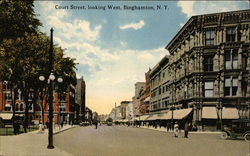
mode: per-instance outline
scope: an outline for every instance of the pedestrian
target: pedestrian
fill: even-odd
[[[167,126],[167,132],[169,132],[171,127],[171,125],[168,121]]]
[[[185,133],[184,137],[187,138],[188,138],[189,125],[187,121],[184,126],[184,133]]]
[[[63,128],[63,121],[61,121],[61,128]]]
[[[177,122],[175,122],[174,127],[174,137],[178,137],[179,131],[179,126]]]
[[[99,122],[95,121],[95,126],[97,130],[98,127],[98,123]]]

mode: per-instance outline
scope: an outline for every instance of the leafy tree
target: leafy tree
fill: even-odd
[[[24,37],[19,37],[15,39],[4,39],[0,47],[1,50],[2,48],[0,60],[4,60],[5,62],[0,72],[3,76],[3,80],[9,81],[14,86],[14,97],[16,94],[18,89],[20,89],[24,98],[25,103],[26,107],[25,112],[25,123],[28,123],[28,112],[32,104],[36,104],[40,93],[41,104],[42,104],[47,88],[46,82],[39,81],[39,76],[44,75],[47,80],[50,74],[49,67],[49,41],[48,37],[41,33],[37,34],[30,34],[32,35],[26,33]],[[64,57],[64,50],[56,45],[54,48],[55,57],[54,62],[54,74],[57,76],[62,76],[65,82],[57,86],[57,92],[61,94],[67,91],[68,84],[76,84],[76,76],[75,71],[76,65],[75,60],[68,57]],[[29,95],[33,94],[32,102],[30,102]],[[43,116],[45,107],[43,104],[42,109]],[[13,103],[13,111],[15,107]]]
[[[17,0],[19,1],[13,0],[10,0],[6,1],[1,1],[0,4],[0,24],[1,22],[0,31],[0,43],[1,43],[3,39],[10,38],[14,38],[24,36],[25,33],[34,33],[39,32],[38,27],[42,25],[39,20],[35,17],[34,8],[33,10],[34,4],[34,0]]]

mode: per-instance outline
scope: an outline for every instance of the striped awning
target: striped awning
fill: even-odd
[[[202,118],[205,119],[218,119],[218,115],[216,109],[216,107],[203,107],[202,110]]]

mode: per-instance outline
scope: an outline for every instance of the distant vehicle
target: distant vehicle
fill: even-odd
[[[224,139],[226,139],[230,138],[235,139],[238,137],[242,137],[246,138],[248,134],[249,136],[250,134],[250,119],[240,119],[236,120],[233,120],[232,122],[232,126],[230,127],[225,128],[222,133],[222,136],[220,136]]]
[[[106,121],[107,126],[112,126],[113,124],[113,119],[112,118],[108,118]]]
[[[81,123],[78,125],[82,126],[86,126],[90,125],[89,122],[85,122],[87,121],[83,122],[79,122]]]
[[[111,122],[107,122],[107,126],[112,126],[113,123]]]

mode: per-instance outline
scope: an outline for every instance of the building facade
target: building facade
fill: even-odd
[[[141,103],[140,98],[142,97],[140,93],[144,90],[145,84],[145,82],[138,82],[136,83],[135,84],[135,95],[132,99],[133,107],[133,112],[134,116],[139,116],[140,114],[140,101]]]
[[[188,21],[169,43],[166,47],[170,54],[169,62],[170,90],[169,107],[176,109],[193,108],[193,122],[199,125],[207,124],[213,126],[217,125],[218,130],[223,125],[229,123],[231,119],[242,118],[250,118],[250,108],[250,47],[250,10],[239,11],[219,13],[195,16],[191,17]]]
[[[53,121],[55,124],[59,124],[61,122],[66,122],[68,123],[72,121],[73,122],[76,115],[75,96],[75,88],[73,85],[69,85],[67,90],[65,94],[61,95],[55,92],[53,96],[54,97],[53,104],[54,116]],[[33,103],[34,94],[31,92],[29,96],[29,100],[28,121],[31,122],[36,122],[36,123],[44,121],[46,123],[48,120],[48,109],[49,109],[47,97],[46,94],[43,98],[37,97],[36,102],[37,103]],[[13,110],[11,93],[10,88],[8,84],[8,82],[0,82],[0,113],[9,114],[13,114]],[[23,116],[25,113],[25,107],[26,107],[22,93],[19,90],[18,93],[15,105],[15,114]],[[44,115],[42,115],[42,110],[44,110]]]
[[[169,56],[167,55],[161,59],[159,63],[155,65],[149,74],[149,76],[151,83],[150,87],[151,91],[150,108],[150,112],[154,112],[162,110],[169,108],[169,102],[170,98],[169,85],[170,81],[169,72]]]
[[[131,102],[129,101],[122,101],[121,104],[121,113],[122,119],[126,119],[127,117],[127,112],[126,114],[127,105]]]
[[[86,85],[84,80],[82,76],[80,79],[77,79],[76,90],[76,104],[80,105],[79,106],[79,117],[81,118],[79,118],[81,121],[85,121],[85,109],[86,103],[85,105],[86,97]]]

